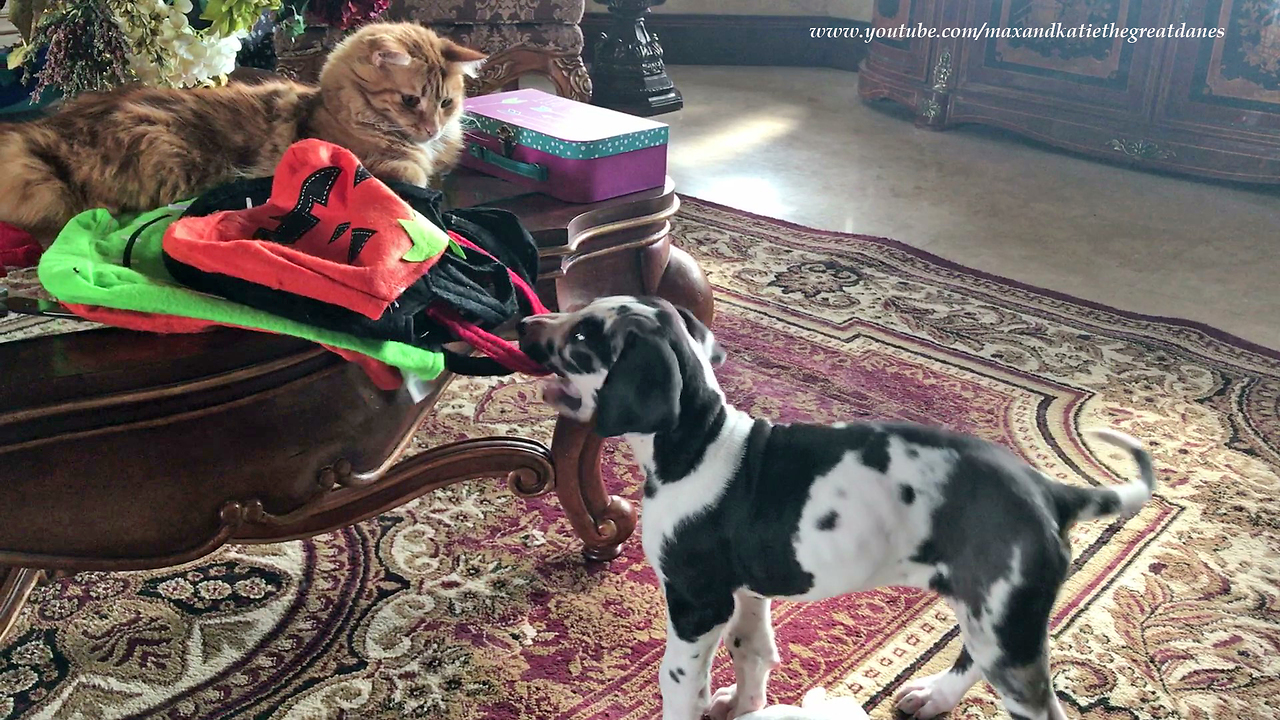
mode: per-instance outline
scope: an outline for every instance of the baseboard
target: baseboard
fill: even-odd
[[[658,35],[668,65],[741,65],[825,67],[855,71],[866,54],[866,43],[858,39],[820,39],[811,37],[811,27],[857,28],[860,32],[871,26],[868,22],[827,17],[793,16],[713,15],[661,13],[648,15],[646,26]],[[599,33],[612,25],[612,17],[607,13],[587,13],[581,24],[586,40],[585,58],[589,61]]]

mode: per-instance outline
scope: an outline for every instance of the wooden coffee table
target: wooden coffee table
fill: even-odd
[[[379,391],[359,369],[312,344],[287,337],[229,329],[191,335],[155,335],[108,327],[0,343],[0,639],[11,627],[42,571],[125,570],[163,567],[197,559],[228,543],[277,542],[325,533],[377,515],[432,490],[466,479],[505,476],[516,495],[534,496],[554,490],[591,560],[611,560],[635,528],[636,510],[625,498],[612,495],[600,476],[601,439],[585,425],[560,419],[550,448],[524,437],[487,437],[445,444],[401,460],[412,436],[450,384],[448,373],[430,383],[427,396],[415,404],[406,390]],[[590,205],[571,205],[483,176],[461,170],[445,184],[450,207],[487,204],[517,212],[538,242],[542,255],[538,292],[549,308],[573,308],[605,294],[656,294],[688,307],[707,323],[712,316],[709,284],[690,256],[671,244],[669,221],[680,205],[670,179],[664,187]]]

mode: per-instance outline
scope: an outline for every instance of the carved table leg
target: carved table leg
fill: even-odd
[[[594,433],[589,425],[563,418],[558,419],[551,446],[555,464],[556,491],[563,509],[575,531],[585,542],[584,554],[589,560],[606,561],[616,558],[621,553],[621,546],[634,531],[637,521],[637,511],[628,499],[610,495],[601,475],[600,466],[603,439]]]
[[[664,269],[653,293],[675,304],[685,307],[709,327],[712,325],[714,312],[712,289],[703,271],[688,253],[679,248],[672,246]]]
[[[637,522],[637,513],[630,500],[610,494],[601,475],[600,468],[603,439],[594,433],[588,425],[561,418],[557,424],[551,447],[556,469],[556,489],[562,506],[575,530],[584,540],[586,557],[591,560],[606,561],[618,557],[622,545],[633,532]],[[688,253],[671,245],[669,237],[663,237],[641,251],[644,293],[657,295],[689,309],[701,320],[710,325],[714,316],[712,289],[704,273]]]
[[[22,607],[41,575],[41,571],[27,568],[0,568],[0,642],[3,642],[6,636],[16,623]]]

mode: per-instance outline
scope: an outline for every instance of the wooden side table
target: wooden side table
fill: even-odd
[[[229,329],[191,335],[158,335],[104,328],[0,344],[0,639],[6,633],[42,571],[125,570],[165,567],[198,558],[229,542],[262,543],[309,537],[364,520],[430,491],[466,479],[505,475],[513,492],[531,497],[554,489],[590,560],[611,560],[635,528],[636,510],[626,499],[611,494],[600,476],[601,439],[584,424],[560,420],[549,449],[536,441],[511,437],[477,438],[439,446],[402,461],[404,450],[451,380],[447,373],[431,383],[427,396],[415,404],[404,389],[380,392],[358,368],[311,344],[287,337]],[[604,294],[657,294],[691,309],[708,323],[713,303],[707,279],[688,255],[671,244],[669,220],[680,204],[669,179],[664,187],[590,205],[571,205],[461,170],[445,184],[452,207],[484,204],[516,211],[536,238],[543,254],[538,292],[549,308],[572,308]]]

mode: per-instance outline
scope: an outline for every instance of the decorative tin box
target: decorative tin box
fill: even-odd
[[[467,129],[467,148],[462,165],[523,185],[568,202],[593,202],[664,185],[666,173],[668,125],[575,101],[532,89],[524,89],[466,99],[464,125]]]

